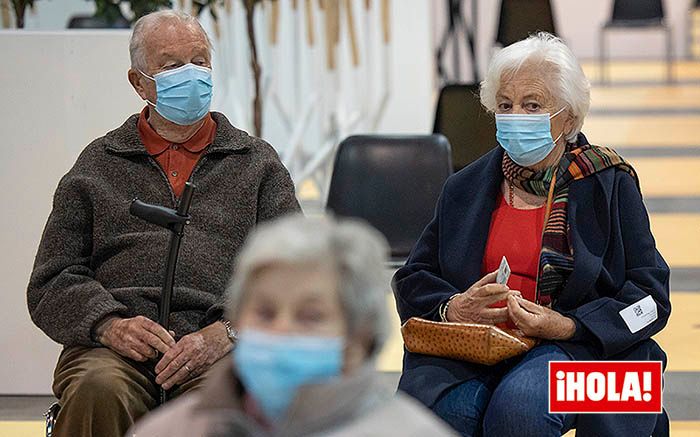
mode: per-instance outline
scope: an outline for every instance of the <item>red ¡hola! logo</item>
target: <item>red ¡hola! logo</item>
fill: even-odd
[[[651,413],[658,414],[662,412],[662,361],[550,361],[549,366],[549,413]]]

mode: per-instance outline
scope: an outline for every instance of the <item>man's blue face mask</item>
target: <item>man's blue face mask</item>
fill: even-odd
[[[563,130],[556,140],[552,138],[550,120],[565,110],[566,106],[550,116],[550,113],[538,114],[495,114],[497,132],[496,136],[499,143],[514,162],[523,167],[529,167],[545,159],[555,147],[556,143],[563,134]]]
[[[320,337],[296,335],[275,335],[253,330],[242,330],[238,342],[232,354],[235,367],[246,391],[251,395],[267,418],[274,422],[280,420],[287,411],[299,388],[305,384],[326,382],[330,379],[340,376],[343,364],[344,340],[340,337]]]
[[[189,63],[175,69],[161,72],[152,77],[139,70],[145,77],[155,81],[157,96],[156,103],[148,101],[162,117],[178,125],[191,125],[202,119],[209,111],[212,95],[212,77],[210,68],[199,66]]]

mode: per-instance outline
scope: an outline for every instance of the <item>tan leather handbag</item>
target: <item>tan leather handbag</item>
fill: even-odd
[[[410,352],[488,365],[493,365],[505,359],[525,353],[537,344],[537,339],[525,336],[520,330],[503,329],[490,325],[467,323],[436,322],[414,317],[404,323],[401,330],[405,346]]]

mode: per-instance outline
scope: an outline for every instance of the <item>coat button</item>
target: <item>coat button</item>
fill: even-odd
[[[178,172],[176,171],[172,171],[171,174],[172,177],[176,177],[178,176]]]

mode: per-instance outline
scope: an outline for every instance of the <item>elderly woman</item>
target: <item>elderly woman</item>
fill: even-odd
[[[447,180],[434,215],[404,266],[395,274],[394,287],[398,310],[403,321],[415,316],[438,321],[482,323],[514,327],[542,341],[523,356],[486,366],[406,352],[400,389],[422,401],[463,435],[509,436],[558,436],[576,426],[578,435],[649,435],[667,425],[666,415],[596,415],[548,414],[547,367],[551,360],[665,360],[665,354],[651,338],[664,327],[670,314],[669,269],[655,247],[636,174],[630,165],[613,150],[589,144],[581,129],[589,107],[589,83],[575,57],[559,38],[541,32],[502,50],[493,57],[481,87],[481,102],[495,115],[499,147]],[[623,310],[638,303],[643,310],[656,313],[641,327],[635,327]],[[498,267],[504,255],[513,271],[507,286],[496,282]]]
[[[229,292],[228,315],[239,333],[239,339],[230,359],[215,369],[200,391],[183,397],[147,417],[130,432],[128,436],[278,436],[325,435],[438,436],[453,435],[452,430],[417,402],[406,396],[389,392],[377,381],[373,360],[386,338],[385,276],[383,268],[388,250],[380,234],[364,225],[347,222],[336,223],[331,219],[306,219],[300,216],[291,216],[260,227],[250,238],[239,257]]]

